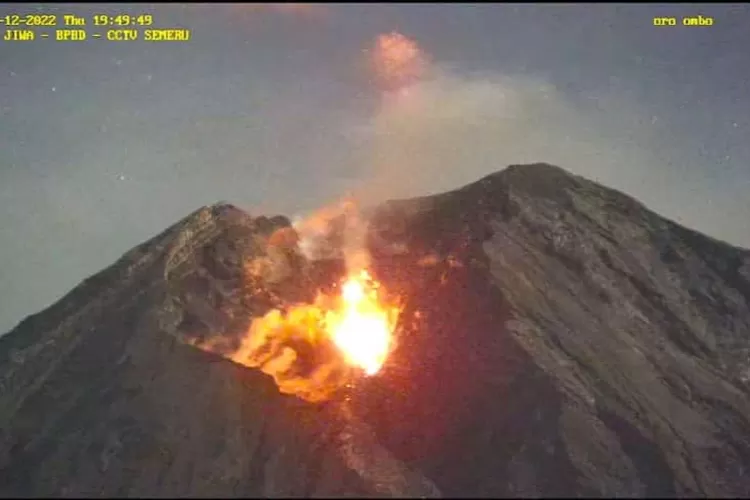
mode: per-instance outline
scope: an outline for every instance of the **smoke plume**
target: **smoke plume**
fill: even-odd
[[[512,164],[548,162],[629,192],[643,192],[642,178],[647,177],[662,190],[668,184],[654,167],[660,163],[650,148],[652,141],[650,115],[622,96],[601,94],[574,99],[541,76],[512,74],[500,71],[468,72],[435,60],[414,40],[402,34],[392,33],[376,37],[367,56],[380,101],[361,126],[348,128],[349,137],[354,135],[360,154],[354,162],[360,177],[348,188],[360,204],[367,206],[389,199],[427,195],[454,189]]]
[[[382,34],[377,37],[371,52],[371,67],[377,83],[381,88],[391,91],[401,89],[414,83],[424,77],[429,67],[428,58],[415,41],[397,32],[392,32],[387,34]]]
[[[370,259],[365,242],[368,228],[362,209],[388,199],[408,197],[448,190],[473,181],[508,164],[547,161],[565,166],[616,165],[624,156],[611,154],[612,148],[596,134],[599,124],[550,84],[539,78],[511,76],[496,73],[464,74],[432,62],[416,42],[397,32],[378,37],[369,55],[380,98],[376,111],[359,130],[363,169],[357,184],[345,195],[314,212],[293,219],[293,233],[271,237],[260,274],[267,283],[288,275],[287,249],[296,247],[308,260],[344,258],[349,276],[368,268]],[[327,314],[341,307],[340,297],[320,295],[313,304],[294,305],[285,310],[274,310],[253,322],[239,349],[230,356],[236,362],[258,368],[274,378],[281,392],[293,394],[309,401],[323,401],[353,380],[354,373],[333,344],[327,326]],[[435,257],[425,257],[417,265],[434,265]]]
[[[263,241],[266,251],[246,263],[247,279],[263,288],[291,277],[294,272],[305,272],[292,263],[300,253],[310,260],[329,258],[344,258],[347,268],[347,280],[340,284],[328,283],[320,285],[334,285],[328,293],[320,291],[312,304],[288,304],[253,320],[248,331],[241,337],[239,347],[233,349],[219,336],[203,343],[200,348],[221,353],[237,363],[260,370],[273,377],[280,391],[311,402],[324,401],[353,381],[358,372],[353,367],[351,356],[365,356],[368,366],[377,370],[387,349],[381,353],[369,348],[389,344],[399,311],[394,301],[379,295],[379,285],[371,279],[367,271],[370,257],[365,245],[367,226],[354,199],[346,198],[295,222],[295,228],[279,228]],[[374,365],[369,364],[370,356],[376,356]]]
[[[342,199],[305,216],[296,216],[293,221],[294,228],[299,236],[299,249],[308,260],[317,260],[327,258],[344,258],[348,274],[355,274],[368,268],[370,263],[370,256],[366,246],[368,222],[362,213],[357,199],[352,196],[347,196]]]

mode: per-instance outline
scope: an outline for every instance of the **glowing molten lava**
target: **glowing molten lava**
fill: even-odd
[[[334,343],[343,354],[347,362],[362,369],[368,376],[377,373],[387,357],[391,345],[392,335],[398,312],[396,308],[383,307],[379,302],[376,284],[365,270],[345,282],[341,289],[342,308],[338,311],[330,311],[327,323],[327,329]]]
[[[280,391],[313,402],[323,401],[354,380],[358,372],[371,376],[380,370],[392,347],[393,335],[400,310],[385,297],[380,295],[381,287],[365,270],[349,276],[334,293],[320,293],[312,304],[295,304],[282,311],[275,309],[254,320],[239,347],[229,358],[248,367],[256,367],[273,377]]]

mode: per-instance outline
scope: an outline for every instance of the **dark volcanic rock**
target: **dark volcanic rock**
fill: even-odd
[[[710,239],[661,218],[627,196],[548,165],[514,166],[456,191],[429,198],[391,203],[380,209],[373,238],[380,247],[389,240],[404,243],[410,251],[377,259],[378,275],[387,286],[403,288],[409,299],[404,319],[419,310],[422,319],[404,327],[400,349],[389,359],[382,376],[371,380],[361,396],[366,418],[372,420],[384,445],[434,479],[444,495],[496,495],[715,496],[750,495],[750,401],[748,397],[750,326],[748,276],[741,271],[750,261],[750,252]],[[422,267],[417,263],[429,252],[439,256],[435,266]]]
[[[305,300],[315,291],[296,268],[295,279],[271,283],[249,278],[242,268],[249,259],[265,256],[264,236],[290,223],[286,218],[252,218],[232,206],[220,205],[199,210],[174,227],[133,250],[108,269],[87,280],[50,309],[27,319],[0,341],[0,496],[285,496],[365,496],[387,492],[400,496],[430,496],[432,485],[391,457],[372,440],[365,425],[346,421],[326,406],[312,406],[292,397],[280,395],[270,377],[194,347],[209,333],[223,335],[229,347],[246,330],[251,318],[286,300]],[[363,479],[349,463],[361,453],[376,457],[369,467],[376,472],[398,471],[397,478],[372,485],[372,477]]]
[[[27,319],[0,341],[0,495],[239,496],[389,495],[434,496],[439,492],[417,470],[430,477],[445,496],[750,496],[750,360],[750,252],[710,239],[657,216],[629,197],[553,167],[541,164],[511,167],[458,190],[436,196],[384,203],[372,213],[370,244],[375,276],[405,299],[396,348],[379,375],[360,382],[347,405],[310,405],[277,392],[270,378],[194,347],[219,333],[230,351],[253,317],[293,301],[307,300],[343,273],[340,261],[308,263],[267,244],[267,236],[290,223],[285,217],[252,217],[227,204],[201,209],[88,280],[48,310]],[[262,266],[248,270],[248,261],[280,261],[284,272]]]

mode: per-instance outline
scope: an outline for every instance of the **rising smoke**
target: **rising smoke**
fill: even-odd
[[[269,236],[266,253],[247,266],[263,282],[272,284],[291,277],[293,269],[288,260],[290,248],[297,249],[309,262],[324,259],[343,259],[349,276],[369,268],[370,258],[366,245],[368,222],[361,208],[392,198],[407,197],[451,189],[467,183],[508,163],[573,158],[580,164],[581,155],[590,154],[593,161],[600,153],[601,141],[585,142],[591,123],[553,87],[539,79],[514,77],[496,74],[464,75],[432,62],[416,42],[396,32],[377,37],[368,55],[380,98],[376,112],[359,131],[366,145],[361,162],[366,168],[350,192],[335,198],[319,209],[293,220],[294,232],[284,228]],[[331,314],[342,310],[341,297],[334,295],[319,294],[313,304],[291,304],[284,310],[275,309],[256,319],[242,339],[240,347],[228,356],[236,362],[259,369],[273,377],[280,391],[313,402],[324,401],[355,379],[356,373],[331,341]],[[434,256],[420,260],[418,265],[434,265]]]
[[[466,75],[431,61],[416,42],[401,34],[391,33],[377,37],[368,55],[380,96],[379,105],[364,127],[358,129],[360,144],[365,144],[359,163],[365,167],[347,194],[312,213],[295,219],[294,224],[302,253],[310,260],[335,257],[344,258],[349,273],[368,268],[369,256],[365,243],[368,224],[360,209],[389,199],[411,197],[453,189],[510,164],[542,161],[576,167],[579,173],[588,166],[596,172],[604,166],[617,167],[624,157],[612,158],[610,145],[596,134],[599,124],[542,79],[490,73]],[[293,345],[293,338],[302,346],[321,345],[316,332],[320,311],[327,305],[319,303],[298,310],[297,315],[284,318],[275,311],[255,323],[244,346],[234,359],[252,363],[273,376],[281,390],[311,400],[325,399],[348,381],[350,374],[336,357],[324,357],[323,368],[300,377],[295,375],[301,350]],[[644,158],[634,153],[627,156],[628,160]],[[428,258],[419,265],[431,265]]]
[[[294,228],[299,237],[298,247],[304,256],[310,261],[333,258],[340,258],[345,261],[347,272],[353,275],[369,267],[370,257],[366,244],[367,234],[369,223],[363,214],[356,198],[350,196],[346,196],[341,199],[307,215],[295,217],[293,221]]]
[[[305,272],[305,266],[294,265],[301,253],[309,265],[320,259],[344,259],[348,286],[353,277],[364,274],[368,279],[356,280],[362,286],[361,293],[371,297],[359,307],[343,292],[344,284],[320,283],[333,290],[319,290],[312,303],[287,303],[277,309],[272,309],[262,316],[254,318],[249,328],[239,339],[239,346],[233,345],[219,333],[197,345],[202,349],[220,354],[240,364],[259,369],[273,378],[280,392],[314,403],[328,400],[338,391],[352,383],[361,371],[356,369],[347,356],[355,352],[369,357],[368,347],[377,346],[379,340],[388,345],[400,310],[393,300],[380,295],[377,283],[371,280],[366,272],[370,264],[365,242],[367,225],[353,199],[344,199],[295,222],[295,228],[281,227],[262,240],[260,246],[266,250],[248,260],[244,265],[246,285],[255,293],[286,281],[294,281],[298,287],[308,282],[299,274]],[[349,349],[341,349],[344,340]],[[377,365],[383,361],[377,356]]]
[[[362,126],[356,127],[356,143],[363,145],[355,162],[360,166],[360,176],[348,189],[364,207],[389,199],[413,197],[455,189],[512,164],[548,162],[630,192],[643,191],[642,178],[647,177],[662,190],[669,183],[660,178],[656,154],[651,152],[650,115],[621,96],[600,94],[577,100],[572,99],[542,77],[491,71],[469,73],[436,61],[414,40],[402,34],[393,33],[377,37],[367,54],[380,97],[378,105]]]

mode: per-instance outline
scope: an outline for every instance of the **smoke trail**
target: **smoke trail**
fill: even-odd
[[[575,100],[540,76],[513,74],[500,71],[467,72],[436,60],[416,41],[401,33],[388,33],[376,37],[367,53],[368,67],[379,98],[378,104],[359,127],[348,127],[347,132],[357,146],[358,157],[352,162],[360,174],[349,188],[360,205],[367,206],[389,199],[414,197],[447,191],[469,183],[512,164],[547,162],[561,166],[576,173],[630,192],[644,192],[642,178],[649,178],[662,189],[668,185],[654,144],[649,113],[623,96],[600,93],[588,99]]]
[[[352,196],[347,196],[340,200],[305,216],[294,218],[293,223],[295,229],[300,238],[299,247],[302,253],[310,260],[316,260],[326,258],[344,258],[348,274],[355,274],[368,268],[370,263],[370,257],[366,244],[368,222],[362,213],[357,199]]]

